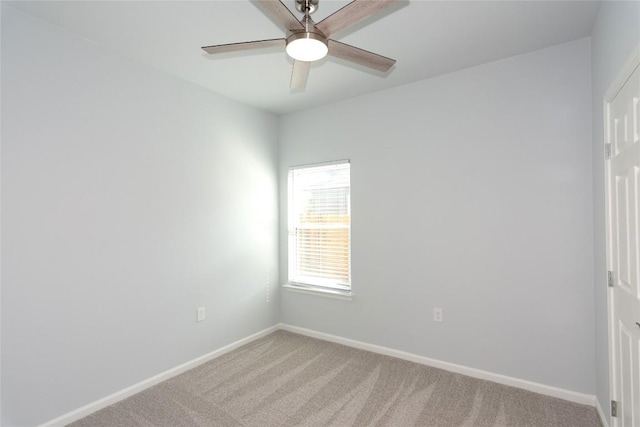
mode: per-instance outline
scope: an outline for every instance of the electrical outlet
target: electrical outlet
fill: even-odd
[[[206,311],[205,307],[200,307],[196,309],[196,320],[197,322],[201,322],[205,320],[206,318]]]
[[[443,312],[442,308],[434,308],[433,311],[433,320],[436,322],[443,322]]]

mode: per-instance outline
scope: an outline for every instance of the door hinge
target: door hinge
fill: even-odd
[[[617,417],[617,401],[613,400],[611,402],[611,416],[613,417]]]
[[[614,287],[614,275],[613,271],[608,271],[607,274],[607,281],[608,287]]]
[[[605,145],[605,149],[604,153],[605,159],[611,159],[612,151],[612,144],[610,143],[606,143]]]

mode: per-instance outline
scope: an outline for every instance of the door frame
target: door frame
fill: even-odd
[[[636,67],[640,66],[640,44],[632,52],[627,60],[621,68],[605,93],[603,100],[603,153],[607,143],[612,143],[609,140],[611,134],[609,124],[608,104],[610,104],[632,74]],[[616,355],[614,345],[614,330],[613,289],[607,285],[607,314],[608,324],[607,328],[608,336],[609,380],[609,394],[611,400],[617,400],[616,391],[616,380],[615,376],[616,370]],[[611,184],[609,179],[610,175],[610,163],[603,154],[605,180],[605,210],[606,232],[605,241],[606,261],[605,276],[602,282],[598,281],[595,286],[602,286],[598,283],[608,284],[607,271],[613,271],[611,241],[612,225],[610,199]],[[611,408],[607,404],[606,415],[608,420],[612,422],[611,427],[617,426],[618,424],[615,418],[611,417]]]

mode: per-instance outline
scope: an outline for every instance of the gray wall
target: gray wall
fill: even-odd
[[[347,158],[352,160],[352,182],[353,302],[281,291],[281,317],[285,323],[583,393],[594,394],[593,286],[590,59],[590,41],[586,39],[287,116],[281,119],[280,217],[286,218],[286,171],[288,166]],[[286,229],[280,228],[281,279],[286,281]],[[444,323],[432,322],[432,307],[444,308]]]
[[[604,173],[603,147],[604,149],[603,102],[605,94],[632,52],[640,43],[640,1],[603,1],[600,7],[597,19],[592,30],[592,44],[593,148],[594,210],[594,256],[595,300],[595,336],[597,397],[601,406],[607,414],[610,400],[609,383],[608,331],[607,310],[606,265]]]
[[[2,6],[2,426],[36,425],[278,323],[277,293],[266,303],[266,277],[277,275],[277,118],[223,98],[198,87],[112,55],[91,44]],[[195,323],[195,308],[205,305],[209,317],[204,323]]]

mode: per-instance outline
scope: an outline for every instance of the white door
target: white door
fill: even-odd
[[[607,178],[609,269],[611,273],[610,304],[610,339],[612,362],[612,397],[617,403],[617,417],[613,419],[615,427],[640,427],[640,215],[640,68],[636,60],[627,70],[626,79],[624,74],[605,105],[607,140],[610,144],[610,158],[607,162]]]

